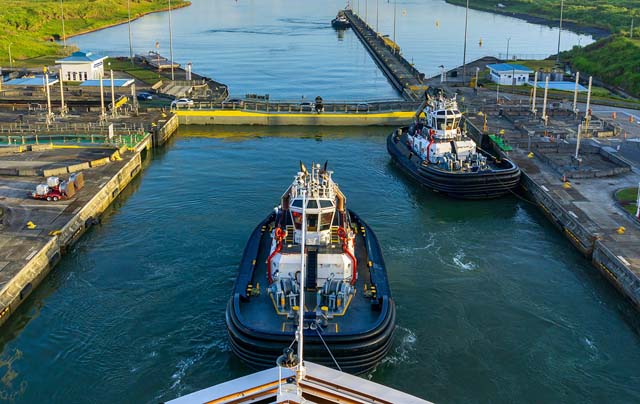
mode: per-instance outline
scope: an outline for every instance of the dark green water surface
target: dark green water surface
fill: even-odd
[[[455,201],[418,188],[391,164],[384,145],[388,129],[248,128],[210,128],[186,127],[169,146],[150,157],[148,167],[95,227],[81,239],[1,331],[0,396],[18,402],[95,403],[159,402],[251,372],[230,353],[224,322],[224,311],[245,241],[256,224],[271,210],[296,173],[298,160],[328,162],[347,197],[348,206],[360,213],[375,230],[384,252],[393,294],[398,304],[398,327],[391,353],[368,378],[436,402],[516,402],[623,403],[640,402],[640,343],[637,314],[531,205],[513,196],[486,202]]]

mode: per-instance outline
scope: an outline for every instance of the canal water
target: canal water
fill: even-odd
[[[365,100],[399,98],[397,94],[377,67],[352,31],[336,32],[328,23],[345,4],[345,0],[304,1],[292,0],[234,0],[220,1],[194,0],[192,6],[174,11],[172,16],[174,59],[180,63],[193,62],[194,71],[229,85],[232,94],[242,96],[248,93],[269,94],[274,99],[300,100],[314,98],[318,95],[330,100]],[[395,13],[396,39],[407,59],[428,76],[437,74],[441,65],[449,69],[463,64],[464,8],[451,5],[441,0],[398,0]],[[543,58],[557,51],[558,29],[529,23],[517,19],[474,10],[469,10],[467,61],[488,55],[518,55],[531,58]],[[167,13],[149,15],[132,23],[134,53],[142,54],[154,49],[157,42],[161,54],[169,57],[169,21]],[[82,49],[110,55],[129,55],[128,28],[126,24],[68,40]],[[355,11],[383,34],[394,36],[394,1],[357,0],[352,3]],[[563,31],[561,38],[561,49],[568,49],[577,44],[585,45],[592,42],[591,37]]]
[[[391,163],[385,149],[386,128],[293,128],[183,127],[175,140],[150,158],[148,167],[95,227],[81,239],[1,331],[0,396],[20,402],[159,402],[251,372],[230,351],[224,323],[224,312],[245,242],[255,225],[271,211],[298,170],[298,160],[328,162],[351,207],[368,221],[380,239],[398,312],[398,327],[391,353],[368,378],[436,402],[640,402],[640,343],[637,314],[541,215],[535,206],[514,196],[488,202],[456,201],[419,188]]]
[[[392,291],[398,305],[398,327],[391,353],[368,378],[436,402],[640,402],[640,340],[637,314],[541,215],[535,206],[514,196],[487,202],[455,201],[418,188],[391,164],[385,149],[386,128],[290,128],[182,127],[176,139],[149,157],[146,169],[107,212],[100,225],[92,227],[0,332],[0,398],[20,402],[159,402],[251,372],[230,353],[223,317],[245,241],[255,225],[274,207],[298,169],[298,160],[323,162],[327,159],[352,208],[364,217],[379,237],[387,263]],[[397,97],[350,30],[340,37],[326,25],[343,2],[251,1],[193,1],[194,6],[174,12],[176,60],[194,62],[195,70],[230,84],[234,93],[269,93],[282,99],[321,94],[337,100]],[[397,31],[399,45],[427,72],[448,60],[461,60],[461,9],[434,1],[398,1],[398,21],[404,21]],[[502,51],[501,38],[511,35],[511,51],[554,52],[558,31],[512,19],[471,11],[471,33],[481,29],[486,53]],[[165,14],[153,14],[134,23],[136,52],[148,51],[158,41],[164,54],[168,43]],[[73,39],[81,48],[127,54],[126,25]],[[380,26],[389,27],[391,5],[380,1]],[[591,39],[565,33],[564,48]],[[368,14],[376,5],[370,0]]]

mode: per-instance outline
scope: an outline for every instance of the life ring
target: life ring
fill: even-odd
[[[346,232],[344,228],[343,227],[339,227],[337,231],[338,237],[342,239],[345,239],[346,237]]]
[[[282,228],[278,227],[275,231],[275,236],[277,239],[281,239],[285,238],[287,234],[286,234],[287,232],[282,230]]]

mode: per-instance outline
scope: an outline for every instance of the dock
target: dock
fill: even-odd
[[[123,129],[122,125],[110,129],[105,125],[49,125],[46,131],[37,124],[11,127],[5,124],[0,134],[0,247],[0,325],[4,324],[57,264],[61,257],[81,236],[86,230],[100,221],[101,214],[143,170],[145,161],[149,156],[148,150],[165,142],[177,128],[177,117],[169,116],[165,118],[159,117],[151,130],[139,130]],[[69,198],[57,201],[37,200],[31,196],[37,185],[46,183],[48,177],[58,177],[61,181],[82,172],[85,185]]]
[[[448,90],[458,91],[466,116],[466,122],[469,132],[483,147],[492,149],[494,153],[509,157],[520,166],[522,171],[521,184],[526,201],[538,207],[544,215],[599,272],[640,310],[640,223],[614,201],[614,193],[619,189],[638,186],[640,179],[638,167],[621,156],[615,148],[602,145],[598,141],[614,134],[616,130],[605,118],[594,115],[593,121],[602,123],[594,125],[580,146],[580,161],[575,160],[576,140],[576,129],[585,112],[576,115],[561,104],[548,107],[547,114],[549,118],[547,123],[533,113],[529,101],[509,94],[509,99],[496,103],[495,92],[479,88],[476,95],[472,88],[456,87]]]
[[[419,101],[423,99],[423,95],[426,88],[423,84],[425,75],[418,70],[402,56],[400,47],[389,38],[377,32],[350,9],[342,11],[349,21],[354,32],[377,65],[378,65],[389,81],[404,98],[408,101]]]

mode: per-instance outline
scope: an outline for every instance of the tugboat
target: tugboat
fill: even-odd
[[[350,27],[350,22],[347,18],[343,11],[339,11],[335,19],[334,18],[331,22],[332,27],[337,30],[344,30]]]
[[[251,235],[244,251],[234,289],[226,310],[226,322],[232,349],[237,356],[252,367],[261,368],[272,366],[285,347],[291,347],[296,339],[296,325],[302,315],[307,359],[321,365],[333,367],[354,374],[361,374],[373,368],[388,353],[395,328],[395,305],[391,295],[382,253],[375,234],[359,216],[346,208],[346,198],[332,178],[332,171],[327,171],[327,165],[312,164],[311,172],[300,162],[300,170],[281,198],[281,204],[257,226]],[[306,304],[299,304],[304,297]]]
[[[458,108],[456,98],[447,98],[442,90],[425,92],[425,99],[416,112],[415,121],[412,125],[398,129],[387,138],[387,149],[393,159],[400,167],[424,186],[452,197],[464,199],[485,199],[498,197],[512,191],[519,184],[520,168],[509,159],[496,157],[481,148],[460,129],[462,115]],[[424,120],[419,117],[423,112],[425,116]]]

